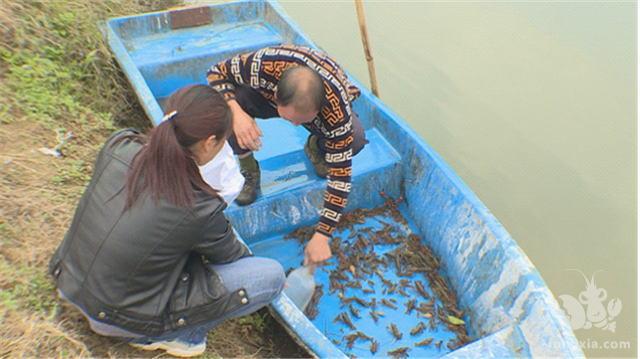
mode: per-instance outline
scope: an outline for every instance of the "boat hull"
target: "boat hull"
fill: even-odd
[[[363,95],[352,104],[361,119],[370,143],[354,158],[353,187],[347,211],[382,206],[385,200],[380,191],[390,198],[403,198],[402,211],[412,230],[441,260],[443,274],[457,296],[458,306],[465,311],[464,319],[472,342],[453,351],[444,347],[441,351],[411,352],[409,355],[463,357],[515,356],[580,357],[584,356],[564,314],[535,267],[496,218],[442,158],[398,116],[354,79]],[[278,3],[271,1],[243,1],[211,6],[206,11],[211,20],[191,26],[183,22],[178,29],[175,12],[159,12],[107,20],[104,29],[106,39],[151,121],[157,125],[162,119],[162,103],[174,90],[191,83],[206,83],[205,72],[211,65],[231,55],[268,46],[286,43],[317,47],[285,13]],[[258,120],[264,134],[264,150],[255,153],[263,171],[261,195],[254,204],[244,207],[230,205],[226,212],[238,234],[255,253],[274,257],[287,266],[301,259],[300,246],[282,242],[285,234],[299,227],[313,224],[317,219],[326,182],[316,177],[302,150],[307,132],[276,119]],[[331,341],[331,331],[310,320],[283,293],[269,307],[295,339],[316,357],[345,357],[349,351]],[[318,308],[329,313],[337,309],[328,304]],[[324,318],[324,323],[339,331],[338,325]],[[367,351],[361,348],[357,356],[365,356]],[[363,327],[373,330],[370,322]]]

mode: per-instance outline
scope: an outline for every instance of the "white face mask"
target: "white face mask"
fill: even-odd
[[[227,142],[212,160],[199,167],[201,175],[205,182],[218,191],[227,203],[231,204],[239,194],[244,184],[244,178],[240,172],[240,169],[232,150]]]

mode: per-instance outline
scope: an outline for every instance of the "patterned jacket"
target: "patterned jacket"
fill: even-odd
[[[316,70],[323,80],[325,91],[325,102],[316,118],[308,124],[304,125],[309,131],[319,136],[319,142],[329,167],[327,188],[324,195],[324,206],[320,213],[320,220],[315,230],[328,236],[334,231],[346,206],[349,193],[351,189],[352,163],[352,147],[353,138],[352,118],[353,114],[351,104],[360,94],[359,89],[350,82],[342,69],[326,54],[312,48],[289,45],[283,45],[264,48],[254,52],[238,55],[212,66],[206,75],[210,85],[228,99],[233,99],[235,86],[240,85],[250,86],[261,94],[275,107],[275,90],[282,73],[290,67],[304,65]]]

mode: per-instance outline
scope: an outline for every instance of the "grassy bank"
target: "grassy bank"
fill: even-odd
[[[100,337],[91,332],[80,314],[56,299],[52,283],[46,273],[47,261],[63,237],[82,191],[91,175],[93,160],[104,139],[115,129],[123,127],[145,127],[149,125],[131,90],[104,43],[96,25],[98,21],[109,17],[161,9],[175,5],[171,1],[91,0],[49,1],[7,0],[0,8],[0,323],[4,334],[0,336],[0,357],[108,356],[125,357],[146,355],[117,340]],[[265,311],[227,323],[210,333],[207,356],[295,356],[301,353]],[[58,146],[63,157],[55,157],[41,150]],[[71,136],[64,144],[60,145],[60,137]]]

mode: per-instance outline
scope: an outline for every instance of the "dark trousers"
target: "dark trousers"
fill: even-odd
[[[247,86],[238,86],[235,91],[235,99],[245,112],[254,118],[270,119],[269,118],[279,117],[277,110],[257,91]],[[354,138],[352,145],[353,156],[360,152],[368,142],[366,139],[365,131],[358,117],[354,114],[353,124]],[[247,154],[251,150],[243,149],[239,146],[235,133],[229,137],[228,141],[233,150],[234,154],[238,155]],[[324,139],[323,135],[314,131],[309,131],[320,139],[320,145]]]

